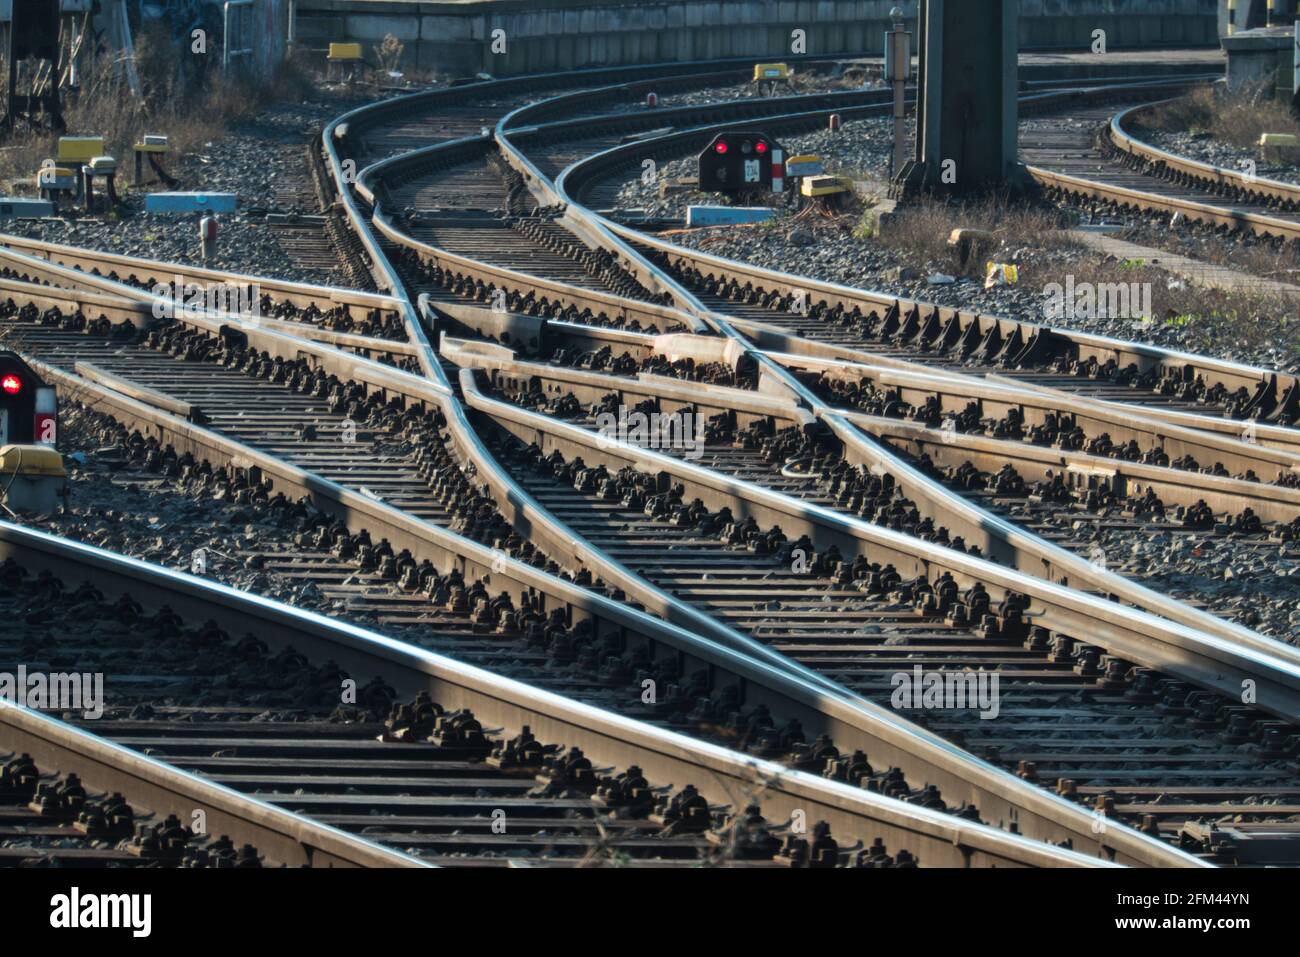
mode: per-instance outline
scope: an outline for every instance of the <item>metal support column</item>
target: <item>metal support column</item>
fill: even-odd
[[[0,126],[11,129],[21,118],[34,127],[42,120],[51,128],[62,132],[65,128],[59,97],[60,13],[59,0],[25,0],[13,6],[8,32],[8,43],[5,51],[8,70],[8,89],[5,113]],[[26,73],[27,93],[19,93],[19,64],[25,61],[29,64]]]
[[[229,73],[232,62],[240,58],[247,58],[250,65],[254,52],[253,44],[254,20],[254,0],[227,0],[223,6],[223,41],[222,70],[223,74]]]
[[[1028,188],[1029,179],[1018,159],[1018,0],[920,0],[918,36],[920,65],[915,156],[895,178],[891,193],[896,199],[921,192],[958,195],[1001,189],[1019,191]]]
[[[894,7],[889,14],[894,28],[885,34],[885,58],[884,79],[892,85],[894,98],[893,121],[893,152],[891,158],[890,173],[891,179],[902,170],[906,162],[906,87],[911,74],[911,34],[905,28],[902,7]]]

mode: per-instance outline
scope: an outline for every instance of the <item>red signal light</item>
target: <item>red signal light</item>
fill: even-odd
[[[726,142],[718,142],[715,147],[715,151],[719,154],[724,154],[728,152],[728,146]]]
[[[763,141],[759,141],[755,147],[757,153],[762,154],[766,153],[768,148],[767,144]]]
[[[0,378],[0,388],[5,393],[12,396],[20,393],[23,387],[22,380],[16,374],[8,374]]]

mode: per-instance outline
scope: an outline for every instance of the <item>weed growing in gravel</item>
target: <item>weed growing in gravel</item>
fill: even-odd
[[[219,51],[200,55],[181,47],[165,26],[158,22],[143,31],[136,44],[136,66],[140,81],[140,98],[133,97],[120,67],[110,55],[102,55],[83,72],[80,95],[64,106],[69,135],[103,135],[108,151],[125,165],[132,145],[146,133],[167,133],[173,150],[182,157],[220,136],[231,126],[254,117],[266,103],[276,100],[302,100],[315,88],[303,70],[292,63],[284,63],[269,82],[257,82],[239,73],[222,78],[219,68]],[[0,149],[0,180],[14,193],[35,193],[34,176],[43,159],[55,155],[58,135],[47,131],[18,131]]]
[[[1285,356],[1278,364],[1300,362],[1300,324],[1295,321],[1298,304],[1268,292],[1249,289],[1211,289],[1190,282],[1149,264],[1133,265],[1085,257],[1067,267],[1077,283],[1131,283],[1149,284],[1151,289],[1151,323],[1134,322],[1137,327],[1161,329],[1174,337],[1167,344],[1191,351],[1222,354],[1225,348],[1242,351],[1276,349]]]
[[[958,251],[948,245],[949,235],[957,228],[978,229],[989,233],[1000,243],[1013,244],[1039,252],[1060,252],[1076,248],[1076,244],[1060,231],[1062,224],[1057,210],[1011,202],[1004,196],[962,203],[928,199],[910,206],[878,236],[874,235],[867,220],[860,223],[854,234],[859,239],[876,241],[880,247],[901,253],[914,265],[955,275],[983,279],[985,262],[983,258],[973,256],[963,265]]]
[[[1220,141],[1242,148],[1255,148],[1262,133],[1287,133],[1300,135],[1300,124],[1292,114],[1288,103],[1266,96],[1274,85],[1270,76],[1266,82],[1248,84],[1231,91],[1209,87],[1201,87],[1155,110],[1142,114],[1140,124],[1149,129],[1170,132],[1208,133]]]

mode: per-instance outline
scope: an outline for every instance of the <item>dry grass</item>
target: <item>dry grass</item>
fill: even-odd
[[[1204,86],[1143,116],[1141,124],[1147,128],[1167,132],[1207,133],[1220,141],[1241,148],[1255,148],[1262,133],[1287,133],[1300,135],[1300,124],[1292,114],[1288,103],[1266,96],[1272,86],[1272,82],[1247,86],[1232,92]]]
[[[173,150],[183,155],[224,134],[232,125],[253,118],[266,103],[278,99],[302,99],[311,94],[313,84],[297,65],[284,64],[270,82],[260,83],[238,74],[223,78],[216,68],[197,74],[192,68],[195,58],[182,55],[168,31],[158,23],[137,38],[136,63],[142,93],[138,99],[131,95],[120,65],[110,55],[101,56],[82,76],[82,88],[75,102],[64,105],[67,135],[104,135],[107,149],[124,167],[131,154],[131,147],[144,133],[166,133]],[[58,134],[47,131],[19,130],[0,147],[0,184],[6,191],[34,193],[34,175],[43,160],[56,155]]]
[[[927,200],[908,206],[898,220],[879,237],[868,237],[860,227],[858,237],[900,254],[900,260],[918,267],[982,280],[986,259],[999,256],[974,256],[963,268],[958,253],[946,243],[953,228],[983,229],[1021,254],[1017,258],[1021,286],[1037,291],[1055,282],[1064,285],[1067,274],[1078,284],[1150,284],[1151,322],[1178,330],[1181,348],[1215,354],[1236,350],[1278,348],[1294,361],[1300,359],[1300,301],[1253,289],[1223,290],[1205,288],[1145,261],[1120,262],[1104,259],[1078,245],[1062,228],[1069,225],[1056,209],[1012,203],[998,198],[962,204]],[[1252,275],[1297,282],[1295,251],[1267,244],[1210,243],[1176,251],[1212,263],[1228,265]],[[1156,246],[1155,236],[1129,236],[1133,241]],[[1165,245],[1179,246],[1166,235]]]
[[[1296,317],[1300,302],[1253,289],[1214,289],[1201,286],[1141,260],[1120,262],[1085,255],[1041,273],[1022,268],[1021,281],[1039,289],[1050,283],[1065,284],[1066,274],[1073,276],[1076,287],[1087,282],[1097,286],[1112,284],[1150,284],[1150,325],[1176,330],[1179,335],[1179,348],[1218,356],[1233,351],[1279,349],[1291,363],[1300,358],[1300,323]]]
[[[866,220],[861,224],[857,235],[864,239],[871,238],[879,247],[900,253],[917,266],[924,264],[956,276],[983,278],[985,260],[975,255],[963,266],[957,251],[948,245],[948,238],[954,229],[963,228],[983,230],[991,234],[999,245],[1003,242],[1016,248],[1027,247],[1044,252],[1059,252],[1075,248],[1075,244],[1061,231],[1062,219],[1058,210],[1011,202],[1002,196],[964,203],[925,199],[909,205],[895,223],[886,228],[880,236],[871,236]]]
[[[1124,232],[1123,238],[1132,242],[1164,250],[1216,265],[1228,267],[1257,277],[1283,282],[1300,284],[1300,251],[1292,244],[1245,235],[1222,236],[1204,231],[1171,230],[1158,223],[1144,223]]]

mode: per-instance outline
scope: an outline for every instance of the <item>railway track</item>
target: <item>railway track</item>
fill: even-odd
[[[367,848],[371,865],[397,860],[452,866],[604,866],[630,861],[652,866],[916,867],[927,852],[935,866],[1096,865],[1095,861],[916,806],[746,757],[593,709],[383,637],[212,584],[5,523],[0,526],[7,603],[28,618],[25,630],[6,630],[0,645],[40,667],[76,658],[78,668],[102,669],[110,707],[80,728],[7,707],[0,711],[0,746],[34,747],[13,765],[15,787],[36,789],[51,821],[74,809],[76,781],[42,787],[35,777],[53,758],[87,768],[83,781],[114,780],[102,757],[110,752],[155,788],[200,773],[210,789],[253,795],[265,818],[299,823],[303,834],[332,833],[338,845]],[[178,859],[185,842],[169,819],[152,860]],[[34,725],[62,746],[35,741]],[[94,612],[95,634],[84,632],[87,612]]]
[[[651,665],[684,696],[657,716],[701,734],[709,723],[734,729],[723,740],[798,768],[819,733],[842,754],[865,751],[840,769],[850,782],[1128,862],[1289,863],[1294,841],[1267,842],[1290,824],[1295,666],[1284,647],[1181,606],[1104,608],[1113,581],[1043,547],[1046,515],[1012,511],[1028,535],[983,527],[997,496],[956,496],[930,473],[963,466],[940,456],[1017,455],[1016,468],[1054,470],[1086,455],[1128,463],[1123,499],[1157,487],[1173,508],[1194,509],[1195,476],[1229,500],[1249,490],[1271,532],[1287,525],[1293,487],[1245,484],[1246,469],[1291,469],[1286,414],[1253,446],[1214,433],[1206,413],[1286,410],[1296,383],[1229,363],[931,307],[772,273],[687,251],[599,216],[570,199],[643,154],[667,155],[701,133],[651,135],[644,114],[536,121],[642,92],[606,89],[594,87],[518,109],[507,80],[465,105],[454,95],[425,97],[430,115],[389,124],[398,104],[353,112],[325,130],[326,164],[339,183],[345,154],[364,171],[340,197],[386,300],[372,317],[423,380],[381,367],[382,349],[320,339],[299,346],[301,301],[281,326],[186,317],[112,343],[50,314],[48,302],[86,295],[140,324],[141,275],[90,281],[90,260],[42,266],[50,251],[9,245],[10,292],[45,297],[46,307],[6,321],[62,384],[140,435],[143,457],[212,476],[255,499],[306,493],[354,539],[360,524],[391,532],[377,562],[418,584],[460,565],[464,582],[505,577],[567,610],[560,635],[547,638],[548,661],[612,667],[628,644],[591,641],[621,613]],[[516,357],[444,337],[468,329],[504,345],[590,352],[593,341],[696,390],[666,407],[724,410],[732,395],[700,396],[719,381],[783,406],[721,425],[700,464],[605,447],[589,429],[560,427],[567,393],[602,389],[663,403],[669,380],[638,386],[590,380],[538,401],[538,381],[564,386],[567,367],[546,376],[505,367]],[[890,678],[912,665],[942,673],[996,674],[1014,689],[1003,698],[1008,723],[888,706]],[[1048,388],[1075,388],[1082,443],[1019,441],[990,390],[1009,388],[985,372],[1011,375],[1026,431],[1047,426]],[[748,103],[734,110],[794,126],[822,122],[828,109],[877,108],[845,99],[806,104]],[[876,477],[893,479],[893,512],[872,528],[863,509]],[[649,333],[689,331],[705,360],[684,366]],[[1175,434],[1183,455],[1137,463],[1112,449],[1138,443],[1139,459]],[[1237,705],[1233,688],[1248,673],[1264,684],[1258,707]],[[362,447],[336,455],[344,419],[367,431]],[[88,367],[137,385],[134,396],[78,373]],[[793,547],[808,544],[811,571],[787,574]],[[913,385],[873,405],[889,374]],[[167,413],[187,406],[204,412],[202,430]],[[1228,476],[1197,472],[1214,453],[1227,460]],[[461,369],[488,366],[500,396]],[[634,144],[607,145],[624,125],[643,134]],[[1093,516],[1097,483],[1073,488]],[[1011,571],[969,555],[977,552],[1012,557]],[[825,447],[787,430],[817,424]],[[804,292],[811,311],[792,315],[793,293]],[[843,601],[853,624],[825,619]],[[684,659],[709,662],[703,685]],[[427,343],[428,328],[445,333],[439,353]],[[595,624],[575,634],[577,607]],[[640,608],[670,620],[663,633]],[[472,129],[495,128],[496,148]],[[337,545],[338,526],[317,538]]]
[[[1005,344],[1001,341],[1000,330],[995,327],[995,334],[991,335],[985,334],[983,343],[976,337],[967,333],[968,339],[976,339],[976,344],[984,346],[986,353],[990,353],[994,354],[998,351],[1008,351],[1006,347],[1010,345],[1010,343]],[[1033,338],[1028,336],[1018,340],[1023,343]],[[977,323],[974,328],[978,331],[979,327]],[[957,330],[960,331],[961,327],[957,324]],[[937,323],[936,332],[940,330]],[[1283,513],[1286,514],[1286,509],[1284,506]],[[917,322],[917,319],[912,319],[913,322]],[[897,329],[898,320],[895,320]],[[1185,406],[1182,411],[1187,411]],[[936,314],[935,319],[939,318]],[[914,331],[912,334],[915,335]]]
[[[1225,233],[1247,232],[1268,238],[1293,241],[1300,237],[1300,187],[1179,156],[1143,141],[1136,131],[1144,115],[1164,103],[1143,103],[1124,110],[1084,110],[1068,122],[1044,123],[1022,141],[1022,151],[1032,174],[1049,194],[1075,201],[1093,201],[1115,209],[1164,214],[1181,214],[1186,221],[1203,224]]]
[[[934,595],[913,591],[890,566],[854,566],[834,553],[818,553],[809,539],[779,541],[760,528],[712,512],[698,500],[649,514],[654,483],[654,474],[632,470],[605,473],[599,465],[553,453],[544,459],[547,469],[527,467],[542,460],[545,425],[520,439],[502,437],[500,457],[517,462],[522,485],[575,529],[678,597],[884,706],[895,696],[899,672],[956,669],[999,676],[1001,710],[993,722],[972,715],[932,717],[919,707],[900,713],[1030,780],[1038,780],[1102,809],[1112,808],[1154,833],[1194,846],[1212,793],[1220,811],[1243,825],[1242,840],[1253,827],[1273,837],[1286,826],[1287,810],[1269,811],[1271,788],[1286,785],[1295,773],[1288,761],[1244,769],[1234,733],[1198,734],[1197,718],[1180,728],[1175,713],[1192,715],[1171,699],[1190,692],[1153,670],[1129,674],[1126,663],[1042,627],[981,627],[973,595],[954,606],[958,591],[947,577],[934,584]],[[704,447],[698,465],[833,509],[845,501],[784,468],[771,443],[727,441]]]
[[[342,523],[319,530],[327,543],[340,533],[369,531],[370,540],[386,539],[400,565],[418,570],[432,565],[440,582],[450,568],[460,568],[465,581],[490,580],[494,593],[503,578],[507,594],[521,594],[525,604],[509,603],[513,614],[491,626],[493,608],[486,609],[488,629],[518,630],[519,614],[533,615],[557,601],[564,612],[556,626],[542,629],[548,645],[564,646],[615,687],[624,687],[646,664],[670,690],[658,703],[665,716],[699,710],[692,722],[718,725],[733,739],[769,753],[774,749],[795,764],[809,759],[806,750],[823,735],[845,747],[879,755],[888,774],[900,770],[909,792],[939,789],[953,806],[975,805],[981,815],[1016,823],[1026,834],[1055,833],[1080,845],[1096,838],[1086,815],[1073,813],[1065,803],[1037,807],[1042,798],[1014,783],[1016,779],[926,739],[899,744],[918,733],[886,713],[867,716],[861,703],[828,701],[826,692],[774,666],[790,667],[787,659],[771,658],[773,664],[754,664],[771,653],[756,645],[747,656],[646,618],[615,593],[607,597],[534,569],[499,549],[494,551],[364,493],[295,468],[278,456],[236,442],[94,382],[41,365],[41,374],[130,427],[160,438],[142,441],[141,452],[167,462],[174,453],[178,468],[208,471],[234,495],[255,498],[281,494],[293,501],[304,495]],[[1161,851],[1125,832],[1112,830],[1105,840],[1123,860],[1161,860]],[[753,740],[770,722],[773,729],[785,727],[770,743]],[[712,702],[703,708],[682,708],[697,694]],[[279,334],[248,327],[248,335],[269,341]],[[506,543],[522,559],[538,560],[539,555]],[[326,349],[299,341],[291,346],[296,356],[305,348]],[[642,707],[635,694],[623,706]],[[401,375],[381,372],[380,366],[365,376]],[[654,595],[640,587],[639,593],[654,602]],[[476,531],[491,533],[492,521]],[[591,626],[574,617],[581,610]],[[570,569],[582,564],[565,560]],[[578,582],[582,572],[569,572]]]

